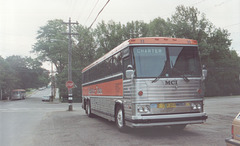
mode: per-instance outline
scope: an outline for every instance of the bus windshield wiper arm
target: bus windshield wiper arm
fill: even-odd
[[[164,67],[160,74],[151,82],[154,83],[158,81],[164,72],[166,73],[166,71],[167,71],[169,67],[168,66],[168,61],[165,61]]]
[[[160,76],[158,76],[151,82],[153,83],[157,82],[160,78],[162,74],[162,72],[158,75]]]
[[[188,80],[187,76],[184,75],[184,73],[174,68],[172,68],[172,72],[173,71],[179,74],[184,80],[184,81],[189,82],[189,78]]]

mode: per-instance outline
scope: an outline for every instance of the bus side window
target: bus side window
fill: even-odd
[[[126,72],[128,65],[131,65],[131,62],[130,57],[127,57],[123,59],[123,69],[124,79],[126,79]]]
[[[121,73],[122,69],[122,52],[118,52],[117,54],[113,55],[112,60],[113,64],[112,62],[112,68],[113,74],[120,73]]]

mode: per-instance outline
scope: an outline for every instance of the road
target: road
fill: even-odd
[[[51,94],[51,90],[50,88],[46,88],[45,90],[36,91],[31,95],[33,96],[28,97],[24,100],[4,101],[0,101],[0,146],[24,146],[28,144],[32,139],[37,126],[39,125],[40,121],[44,120],[47,114],[58,111],[65,111],[69,108],[67,103],[63,104],[59,104],[58,102],[48,103],[50,102],[42,102],[40,98],[44,95],[49,95]]]
[[[24,100],[12,101],[0,101],[0,114],[1,120],[0,133],[0,146],[44,146],[48,145],[53,146],[96,145],[144,145],[201,145],[214,145],[218,146],[225,145],[225,138],[230,137],[231,131],[231,123],[233,119],[239,111],[240,96],[205,98],[205,110],[209,117],[205,124],[189,125],[182,131],[175,131],[167,127],[151,128],[132,129],[125,133],[119,132],[113,123],[99,117],[89,118],[85,115],[85,113],[81,108],[81,103],[73,103],[73,111],[69,112],[67,103],[60,103],[56,102],[52,103],[46,102],[42,102],[40,97],[48,92],[47,90],[39,91]]]

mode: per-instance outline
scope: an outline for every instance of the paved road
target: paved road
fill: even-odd
[[[152,128],[132,129],[126,133],[120,133],[115,126],[114,123],[98,117],[90,118],[86,116],[84,111],[80,108],[81,104],[73,104],[74,111],[71,112],[67,111],[68,104],[56,103],[43,103],[40,98],[36,96],[33,96],[24,100],[8,102],[0,102],[1,127],[0,128],[1,134],[0,145],[3,146],[7,145],[32,146],[32,145],[41,146],[51,145],[52,146],[97,145],[159,145],[214,145],[218,146],[225,145],[224,139],[230,136],[232,120],[240,110],[239,108],[240,96],[212,98],[207,98],[205,101],[205,110],[209,117],[205,124],[192,125],[188,125],[184,131],[174,131],[167,127]]]
[[[65,111],[69,108],[67,103],[63,104],[58,104],[60,103],[56,101],[52,103],[46,102],[42,102],[40,98],[44,95],[50,95],[51,92],[49,87],[44,90],[34,92],[31,97],[28,97],[24,100],[4,101],[0,101],[0,146],[25,146],[31,142],[33,138],[36,128],[42,120],[44,120],[48,114],[58,111]]]

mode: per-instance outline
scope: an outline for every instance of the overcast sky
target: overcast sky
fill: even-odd
[[[37,32],[41,26],[46,25],[48,20],[61,19],[67,22],[70,16],[73,22],[78,21],[81,25],[90,26],[99,11],[108,0],[0,0],[0,56],[5,57],[13,55],[29,56],[36,57],[30,53],[32,47],[36,41]],[[107,21],[112,20],[124,24],[130,21],[141,20],[147,23],[155,18],[160,17],[165,19],[171,16],[175,11],[176,5],[195,6],[201,13],[205,13],[208,20],[214,24],[218,29],[218,27],[226,29],[231,33],[230,39],[232,39],[232,44],[231,48],[237,51],[240,56],[240,0],[163,0],[111,0],[98,18],[95,24],[103,20]]]

